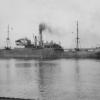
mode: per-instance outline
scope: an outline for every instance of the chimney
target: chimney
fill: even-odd
[[[35,35],[35,46],[37,46],[37,37]]]
[[[40,24],[39,27],[39,38],[40,36],[39,44],[42,48],[43,45],[42,34],[43,29],[44,31],[45,29],[45,24]]]

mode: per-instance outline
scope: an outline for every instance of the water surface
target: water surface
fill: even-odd
[[[27,98],[40,98],[40,100],[100,100],[100,60],[91,60],[87,59],[83,60],[69,59],[51,60],[45,61],[31,60],[27,60],[9,59],[3,60],[5,59],[1,60],[0,61],[0,96],[3,97],[8,97]]]

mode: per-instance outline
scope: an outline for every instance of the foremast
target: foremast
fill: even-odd
[[[77,23],[77,33],[76,42],[76,46],[75,50],[77,51],[81,50],[79,48],[79,33],[78,24],[78,20]]]
[[[9,30],[9,23],[8,25],[7,36],[6,40],[6,44],[7,44],[5,48],[7,49],[11,49],[10,43],[10,39],[9,34],[10,33]]]

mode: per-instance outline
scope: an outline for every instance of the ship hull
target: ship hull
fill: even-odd
[[[69,51],[67,51],[63,53],[62,57],[65,58],[98,58],[97,52],[95,51],[73,51],[75,52]]]
[[[37,48],[39,49],[33,48],[15,48],[17,49],[5,50],[0,50],[0,58],[26,58],[41,59],[53,59],[62,57],[62,52],[60,51],[55,51],[55,49],[51,48]]]
[[[66,58],[100,58],[100,50],[98,51],[83,51],[85,50],[81,51],[62,51],[56,50],[53,48],[37,48],[39,49],[33,48],[14,48],[16,49],[6,50],[0,50],[0,58],[22,58],[26,59],[24,58],[31,59],[51,59]]]

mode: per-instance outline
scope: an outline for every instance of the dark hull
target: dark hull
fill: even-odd
[[[16,48],[18,49],[6,50],[0,50],[0,58],[26,58],[41,59],[51,59],[55,58],[53,59],[58,58],[62,56],[62,52],[60,51],[56,51],[52,48],[42,48],[38,49],[26,48]]]
[[[63,51],[65,52],[57,50],[56,50],[52,48],[42,48],[38,49],[26,48],[15,48],[17,49],[7,50],[0,50],[0,58],[17,58],[32,59],[50,59],[65,58],[100,58],[100,51]]]
[[[98,56],[97,51],[73,51],[75,52],[69,51],[67,51],[63,53],[62,57],[65,58],[98,58]]]

